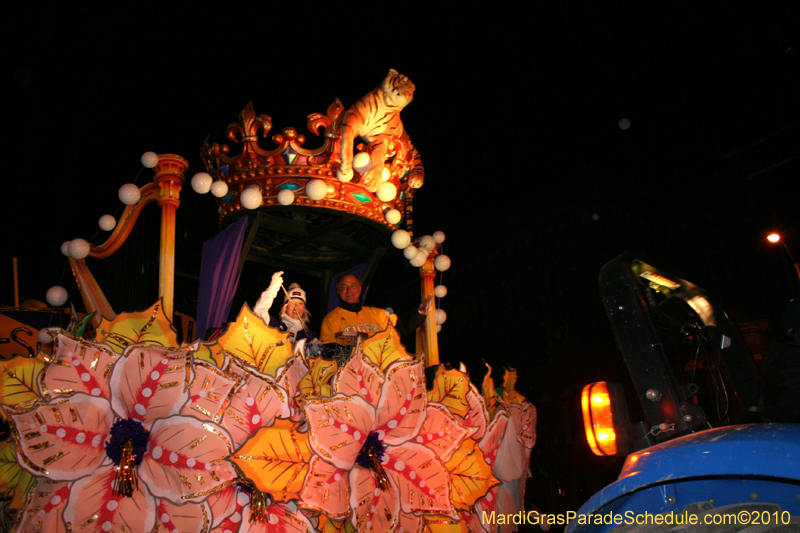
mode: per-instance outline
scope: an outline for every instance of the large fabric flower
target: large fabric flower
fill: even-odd
[[[226,371],[239,377],[242,383],[226,409],[222,424],[231,434],[236,452],[231,458],[253,490],[240,485],[234,498],[230,487],[209,499],[214,514],[213,525],[221,531],[254,532],[258,531],[309,532],[314,528],[297,508],[296,499],[307,467],[306,462],[309,454],[296,453],[298,446],[294,424],[287,419],[298,412],[289,394],[273,377],[259,372],[251,365],[245,365],[241,359],[226,357]],[[289,368],[279,367],[276,372],[283,383],[296,390],[297,370],[305,368],[297,355],[289,359]]]
[[[311,447],[315,454],[311,459],[300,506],[322,512],[333,518],[343,518],[352,508],[352,523],[358,531],[393,531],[401,522],[405,530],[416,531],[422,520],[421,513],[454,515],[450,498],[449,477],[440,455],[427,445],[433,440],[440,441],[441,437],[419,438],[428,410],[423,360],[397,361],[388,367],[384,376],[378,365],[357,350],[346,365],[338,372],[333,381],[334,396],[307,400],[305,406]],[[469,431],[465,429],[457,443],[449,442],[449,447],[457,447]]]
[[[475,502],[475,512],[468,515],[466,519],[473,531],[485,531],[491,533],[510,533],[514,528],[513,524],[502,526],[495,523],[481,521],[479,517],[493,514],[512,514],[516,511],[513,500],[503,484],[499,484],[491,489],[486,495]],[[508,422],[508,413],[504,410],[499,410],[487,429],[485,434],[479,445],[484,455],[485,461],[492,466],[496,465],[501,442],[506,434]]]
[[[10,413],[20,461],[24,468],[49,481],[69,483],[65,499],[63,486],[47,501],[57,507],[64,519],[55,531],[75,530],[88,531],[151,531],[156,523],[183,531],[202,531],[210,519],[210,511],[204,499],[234,482],[237,473],[226,459],[232,451],[232,440],[226,431],[209,420],[215,418],[220,409],[214,407],[214,397],[223,403],[238,381],[219,375],[195,382],[191,347],[175,350],[143,345],[130,345],[118,358],[106,347],[60,335],[53,360],[40,379],[40,385],[52,399],[46,403]],[[203,420],[186,415],[198,407],[210,414]],[[24,518],[36,523],[36,516],[28,512]]]

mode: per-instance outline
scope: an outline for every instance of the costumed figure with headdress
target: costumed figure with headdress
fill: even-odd
[[[282,287],[283,281],[282,276],[284,271],[279,271],[273,274],[269,287],[263,292],[253,308],[253,312],[263,320],[267,325],[289,333],[293,344],[302,339],[315,339],[313,333],[309,330],[307,325],[310,320],[310,313],[306,307],[306,292],[296,283],[291,284],[288,289],[284,289],[285,295],[284,303],[277,318],[269,314],[269,310]]]

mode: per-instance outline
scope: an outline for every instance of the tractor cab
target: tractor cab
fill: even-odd
[[[772,526],[796,523],[800,508],[800,424],[763,424],[758,412],[761,383],[759,370],[738,332],[719,301],[704,289],[637,253],[626,252],[604,265],[599,274],[600,293],[620,350],[628,368],[643,420],[631,421],[624,388],[620,383],[600,382],[587,385],[582,392],[582,409],[587,440],[594,454],[605,456],[628,456],[618,479],[584,504],[571,521],[568,531],[609,531],[616,527],[626,530],[667,523],[663,521],[680,516],[691,517],[701,526],[720,525],[718,517],[732,513],[762,511],[773,514]],[[602,514],[610,520],[593,520]]]

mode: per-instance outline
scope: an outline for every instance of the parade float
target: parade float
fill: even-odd
[[[127,207],[107,241],[97,246],[77,238],[62,248],[72,267],[86,311],[85,320],[39,334],[44,347],[33,356],[20,355],[3,361],[2,402],[7,436],[0,446],[0,480],[5,530],[61,532],[238,532],[256,531],[329,532],[408,532],[511,531],[516,526],[501,519],[522,512],[531,450],[536,440],[536,408],[515,390],[516,372],[507,370],[502,386],[494,386],[489,365],[480,390],[465,371],[440,363],[436,333],[444,314],[433,309],[419,330],[415,354],[402,345],[393,327],[371,337],[356,336],[350,349],[331,355],[303,340],[292,345],[287,334],[268,326],[245,305],[213,340],[179,338],[174,326],[173,289],[176,214],[188,164],[180,155],[146,153],[142,163],[154,170],[154,181],[140,188],[128,183],[119,192]],[[362,280],[367,281],[390,242],[420,271],[422,297],[445,294],[444,286],[435,286],[436,272],[448,269],[451,261],[441,252],[443,232],[414,238],[410,202],[425,178],[421,159],[400,122],[399,112],[413,97],[414,84],[392,70],[381,85],[348,109],[337,98],[326,112],[309,115],[306,129],[322,142],[308,149],[306,136],[290,126],[274,134],[270,116],[257,114],[250,103],[227,129],[228,144],[206,141],[200,151],[206,170],[191,178],[192,189],[215,194],[224,252],[204,260],[200,284],[219,288],[198,299],[197,331],[204,332],[227,314],[242,263],[249,260],[288,270],[311,273],[328,286],[336,273],[363,263]],[[153,202],[161,208],[159,301],[143,311],[115,313],[86,265],[85,257],[104,258],[115,252],[131,232],[142,209]]]

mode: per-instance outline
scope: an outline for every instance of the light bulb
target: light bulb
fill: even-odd
[[[132,183],[128,183],[123,185],[118,192],[118,196],[121,202],[126,205],[134,205],[139,201],[141,197],[141,193],[139,189],[136,185]]]
[[[106,231],[110,231],[114,229],[117,223],[115,218],[111,214],[106,214],[101,217],[98,222],[100,228]]]
[[[288,189],[284,189],[279,192],[277,196],[278,201],[281,205],[285,206],[290,205],[294,202],[295,198],[294,192]]]
[[[388,209],[385,214],[385,220],[390,224],[395,224],[399,223],[402,217],[400,211],[396,209]]]
[[[159,159],[157,153],[150,151],[144,153],[141,157],[141,161],[143,165],[147,168],[154,168],[157,164]]]
[[[429,235],[425,235],[419,239],[418,246],[426,249],[430,251],[434,250],[436,243],[435,239]]]
[[[391,238],[392,244],[398,249],[404,249],[408,247],[410,243],[411,239],[410,235],[407,231],[402,229],[398,229],[393,232]]]
[[[38,340],[43,344],[49,344],[53,341],[53,337],[49,334],[49,330],[47,329],[43,329],[39,331],[38,336]]]
[[[372,166],[371,158],[369,153],[365,152],[358,152],[354,157],[352,163],[353,169],[358,172],[363,174],[369,170]]]
[[[59,307],[63,305],[67,302],[68,296],[66,289],[60,286],[54,286],[47,290],[46,299],[48,303],[52,307]]]
[[[380,186],[377,192],[377,197],[383,202],[387,202],[392,200],[396,197],[397,193],[397,188],[393,183],[389,182],[383,182]]]
[[[221,198],[227,195],[228,191],[228,186],[226,182],[222,180],[215,180],[211,185],[211,194],[218,198]]]
[[[308,182],[306,186],[306,195],[311,199],[317,201],[322,200],[326,196],[327,192],[327,188],[326,184],[323,180],[319,179],[313,179]]]
[[[263,199],[260,190],[256,187],[251,187],[244,190],[240,195],[240,202],[242,206],[248,209],[256,209],[261,206]]]
[[[434,266],[436,270],[443,272],[449,269],[451,265],[451,259],[446,255],[438,255],[434,260]]]
[[[80,238],[71,240],[69,246],[69,251],[70,257],[77,259],[83,259],[89,255],[90,249],[90,244],[85,240]]]
[[[205,172],[197,172],[193,177],[191,181],[191,185],[194,191],[200,194],[205,194],[209,192],[213,181],[211,176]]]

